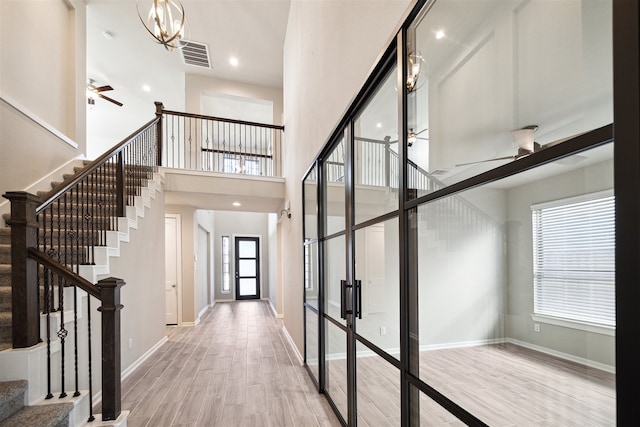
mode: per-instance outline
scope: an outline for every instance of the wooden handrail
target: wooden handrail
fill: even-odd
[[[29,256],[37,261],[42,265],[67,281],[85,291],[99,300],[101,300],[101,294],[99,289],[93,284],[70,270],[62,264],[45,254],[36,248],[30,247],[28,251]]]
[[[65,193],[88,176],[104,163],[108,159],[123,149],[136,138],[158,122],[159,118],[156,117],[124,139],[118,144],[92,162],[85,168],[76,174],[72,179],[67,182],[63,182],[50,191],[45,197],[43,202],[36,208],[36,214],[40,212]]]
[[[252,153],[250,152],[244,152],[225,150],[216,149],[208,148],[202,148],[201,151],[205,152],[209,152],[221,154],[237,155],[238,156],[250,157],[263,158],[272,159],[273,157],[272,155]]]
[[[224,122],[228,123],[246,125],[269,128],[284,131],[284,126],[282,125],[265,124],[256,122],[245,121],[241,120],[230,119],[204,115],[189,113],[180,112],[168,110],[162,110],[163,114],[173,115],[177,116],[190,118]]]

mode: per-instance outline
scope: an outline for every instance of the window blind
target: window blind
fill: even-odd
[[[615,326],[615,202],[614,197],[609,190],[604,197],[602,193],[532,206],[534,258],[534,314],[546,315],[578,321]]]

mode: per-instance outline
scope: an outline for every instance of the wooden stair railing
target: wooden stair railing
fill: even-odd
[[[121,413],[120,318],[120,289],[125,283],[122,279],[108,278],[93,284],[80,276],[80,266],[95,264],[95,248],[106,245],[109,231],[118,231],[118,217],[125,217],[127,205],[133,205],[135,198],[156,170],[160,160],[161,149],[158,145],[161,116],[157,116],[106,153],[60,184],[42,198],[26,192],[8,192],[3,196],[11,201],[11,216],[7,222],[11,229],[12,326],[14,348],[31,347],[41,342],[40,325],[41,311],[46,317],[46,330],[48,377],[48,392],[46,398],[51,398],[51,340],[50,315],[55,312],[61,317],[60,329],[57,333],[61,347],[61,397],[67,396],[65,390],[69,381],[65,376],[65,341],[68,334],[74,334],[75,397],[79,395],[78,316],[77,291],[73,292],[73,332],[65,329],[65,288],[73,287],[87,293],[88,340],[91,340],[91,296],[99,300],[102,319],[102,421],[115,420]],[[90,341],[88,346],[89,421],[93,420],[91,346]]]

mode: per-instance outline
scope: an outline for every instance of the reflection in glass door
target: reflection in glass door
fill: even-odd
[[[235,237],[235,243],[236,265],[236,299],[240,300],[245,299],[260,299],[259,248],[259,238],[255,237]]]

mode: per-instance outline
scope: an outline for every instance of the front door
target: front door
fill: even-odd
[[[235,237],[235,266],[236,288],[236,299],[240,300],[245,299],[260,299],[260,260],[259,237]]]

